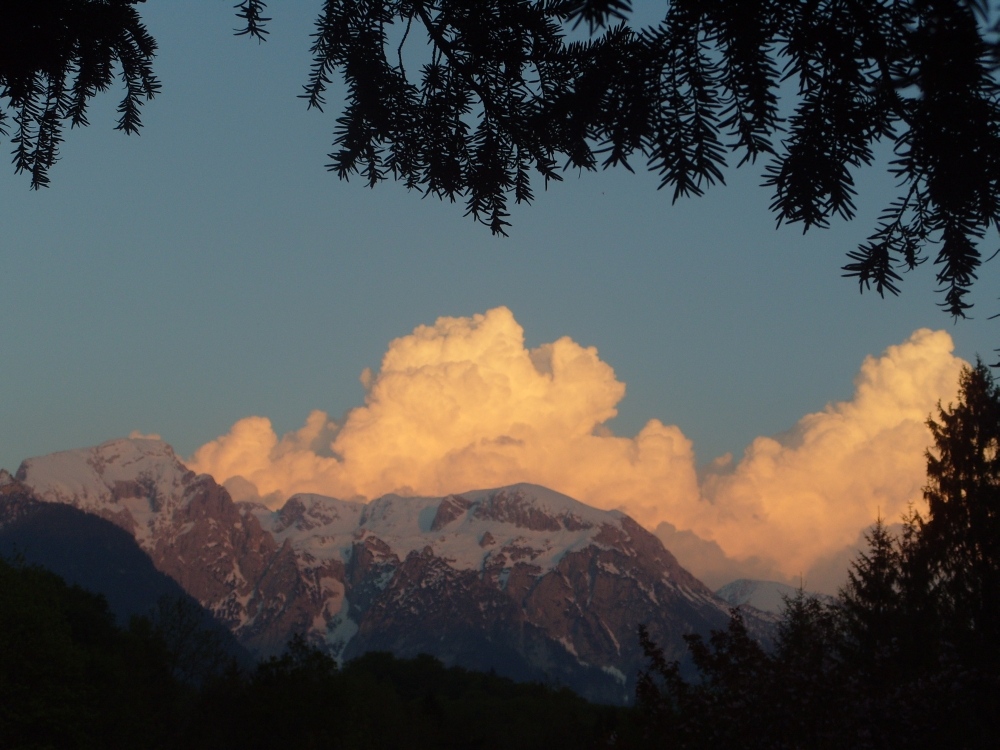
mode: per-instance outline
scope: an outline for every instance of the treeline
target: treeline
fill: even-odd
[[[280,657],[249,666],[226,656],[218,634],[203,629],[199,614],[181,601],[165,601],[151,617],[134,617],[125,629],[117,626],[104,598],[67,584],[48,570],[0,559],[0,748],[101,748],[248,750],[271,748],[464,748],[603,748],[614,734],[623,709],[590,704],[568,689],[517,683],[499,676],[446,667],[429,656],[405,661],[384,653],[370,653],[340,668],[328,655],[297,638]]]
[[[737,611],[726,631],[687,640],[702,680],[688,684],[644,633],[642,639],[650,664],[637,686],[637,734],[629,744],[638,747],[711,748],[997,748],[997,718],[1000,714],[1000,391],[982,363],[962,374],[958,404],[938,409],[938,418],[927,421],[936,443],[928,455],[925,516],[913,510],[904,518],[900,535],[893,535],[880,518],[868,536],[868,549],[853,563],[848,582],[832,606],[801,595],[787,603],[774,650],[766,652],[749,636]]]
[[[61,578],[44,569],[0,560],[0,748],[96,748],[157,746],[147,744],[150,737],[161,737],[171,733],[174,717],[172,707],[179,704],[183,693],[165,640],[156,633],[150,619],[136,619],[126,631],[117,627],[104,598],[65,583]]]

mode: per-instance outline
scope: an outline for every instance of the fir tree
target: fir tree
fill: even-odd
[[[842,748],[843,704],[846,696],[842,686],[838,644],[839,638],[835,610],[800,588],[795,596],[787,599],[778,630],[777,644],[772,661],[772,692],[765,703],[774,716],[769,730],[772,734],[774,747]]]
[[[844,648],[847,659],[859,665],[885,661],[896,652],[902,605],[900,587],[902,573],[900,547],[880,517],[865,537],[869,550],[860,553],[848,572],[848,582],[840,592],[839,599],[841,620],[844,631]]]
[[[935,441],[933,450],[928,452],[928,483],[923,492],[928,504],[927,519],[921,519],[919,550],[926,558],[932,578],[930,583],[942,609],[946,634],[967,657],[982,665],[985,658],[995,667],[998,663],[1000,636],[1000,390],[984,364],[978,361],[976,366],[961,373],[959,403],[948,408],[938,407],[938,420],[927,420]]]
[[[965,316],[986,237],[1000,222],[1000,7],[990,0],[757,0],[664,2],[660,22],[641,28],[627,0],[321,0],[313,39],[312,66],[301,95],[311,107],[323,109],[334,77],[343,77],[345,95],[327,168],[344,178],[357,175],[368,186],[392,178],[426,195],[464,202],[466,213],[502,235],[509,224],[510,204],[532,202],[536,188],[562,179],[562,171],[645,164],[672,197],[698,196],[722,181],[729,165],[763,162],[763,184],[771,190],[777,221],[820,227],[855,215],[855,174],[874,163],[878,144],[891,144],[895,156],[888,167],[900,186],[868,240],[849,254],[844,273],[880,293],[898,294],[903,274],[934,255],[945,311]],[[160,90],[151,65],[157,47],[136,10],[143,0],[0,0],[0,136],[10,136],[16,171],[29,173],[32,187],[44,186],[58,155],[64,126],[87,125],[87,104],[120,74],[124,88],[118,128],[130,133],[138,130],[142,103]],[[265,0],[244,0],[235,5],[240,35],[263,41],[268,33]]]

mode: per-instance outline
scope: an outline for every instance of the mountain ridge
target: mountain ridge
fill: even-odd
[[[680,565],[658,539],[623,512],[598,510],[547,488],[524,483],[426,499],[386,495],[364,504],[309,494],[293,495],[276,511],[255,503],[236,503],[212,477],[191,473],[166,443],[152,440],[126,439],[23,461],[16,475],[44,501],[67,504],[103,517],[129,532],[156,564],[230,628],[242,643],[263,656],[278,653],[292,634],[301,633],[342,661],[372,650],[387,650],[405,657],[427,652],[448,664],[495,670],[501,674],[568,685],[590,698],[612,702],[628,700],[644,658],[635,633],[643,623],[670,658],[685,658],[684,634],[725,627],[730,607]],[[763,632],[769,625],[750,619]]]

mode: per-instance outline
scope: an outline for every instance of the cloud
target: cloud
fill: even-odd
[[[339,426],[320,410],[311,413],[303,427],[278,439],[268,418],[251,416],[236,423],[229,433],[201,447],[189,462],[193,469],[213,474],[221,482],[238,475],[255,485],[261,495],[314,491],[342,497],[373,498],[385,493],[438,494],[523,481],[537,482],[592,501],[601,496],[603,506],[626,507],[640,520],[651,524],[660,516],[663,503],[697,494],[692,446],[679,429],[651,420],[635,438],[614,437],[602,426],[613,417],[626,389],[593,347],[584,347],[565,337],[531,350],[525,347],[523,330],[507,308],[498,308],[470,318],[442,318],[390,343],[378,373],[362,373],[367,390],[365,405],[351,410]]]
[[[132,430],[128,436],[131,439],[140,439],[156,440],[158,441],[163,439],[159,434],[155,433],[151,433],[147,434],[142,432],[139,430]]]
[[[946,403],[956,398],[958,374],[964,362],[952,355],[953,344],[947,333],[921,329],[904,343],[887,349],[880,357],[867,357],[855,381],[855,394],[850,401],[829,405],[824,411],[804,416],[791,431],[780,439],[757,437],[731,472],[707,475],[700,488],[704,502],[699,511],[681,522],[705,539],[715,541],[732,557],[742,559],[754,556],[775,558],[785,575],[805,575],[817,561],[855,543],[860,529],[866,528],[879,513],[890,522],[897,520],[910,503],[921,503],[926,464],[924,454],[932,439],[925,422],[939,400]]]
[[[337,424],[323,411],[313,411],[301,428],[278,438],[269,419],[255,415],[239,421],[224,435],[199,448],[188,463],[194,470],[211,474],[244,498],[258,496],[273,506],[295,492],[312,492],[344,498],[372,498],[388,493],[435,495],[526,481],[547,486],[599,507],[623,509],[650,529],[667,522],[675,532],[690,532],[732,560],[794,577],[853,543],[879,510],[890,521],[920,496],[929,433],[923,423],[937,401],[954,398],[961,361],[951,355],[951,339],[945,332],[917,331],[907,342],[863,363],[853,399],[806,416],[782,438],[756,438],[736,466],[719,461],[699,484],[692,445],[679,428],[651,419],[635,437],[614,436],[607,427],[626,389],[593,347],[585,347],[565,337],[531,350],[525,347],[523,330],[509,310],[501,307],[473,317],[440,319],[390,343],[378,372],[363,371],[366,400]]]
[[[670,523],[665,521],[657,526],[654,533],[677,559],[682,566],[691,571],[703,582],[714,590],[739,578],[746,578],[762,580],[772,580],[791,585],[798,585],[799,581],[791,578],[780,571],[773,560],[764,560],[754,557],[737,560],[728,556],[716,542],[705,540],[690,530],[679,530]],[[820,591],[810,585],[810,591]]]

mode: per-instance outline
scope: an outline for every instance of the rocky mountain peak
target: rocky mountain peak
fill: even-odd
[[[83,510],[103,516],[129,530],[142,533],[144,521],[148,522],[170,502],[183,495],[184,489],[195,481],[196,477],[178,458],[171,447],[162,440],[127,438],[109,441],[92,448],[60,452],[23,461],[16,474],[17,479],[29,485],[44,500],[73,505]]]
[[[252,503],[234,503],[227,490],[208,476],[190,473],[166,444],[158,441],[122,440],[24,461],[17,476],[43,500],[70,505],[105,518],[131,533],[157,566],[220,618],[246,646],[264,655],[276,653],[293,634],[302,633],[340,659],[378,648],[404,656],[431,653],[447,663],[495,671],[515,678],[553,681],[572,686],[594,699],[621,701],[631,695],[634,677],[644,660],[635,633],[642,622],[671,659],[685,654],[684,634],[725,626],[729,608],[683,568],[652,534],[621,512],[599,510],[541,486],[526,484],[463,492],[435,498],[386,495],[366,504],[307,494],[293,495],[278,511]]]

